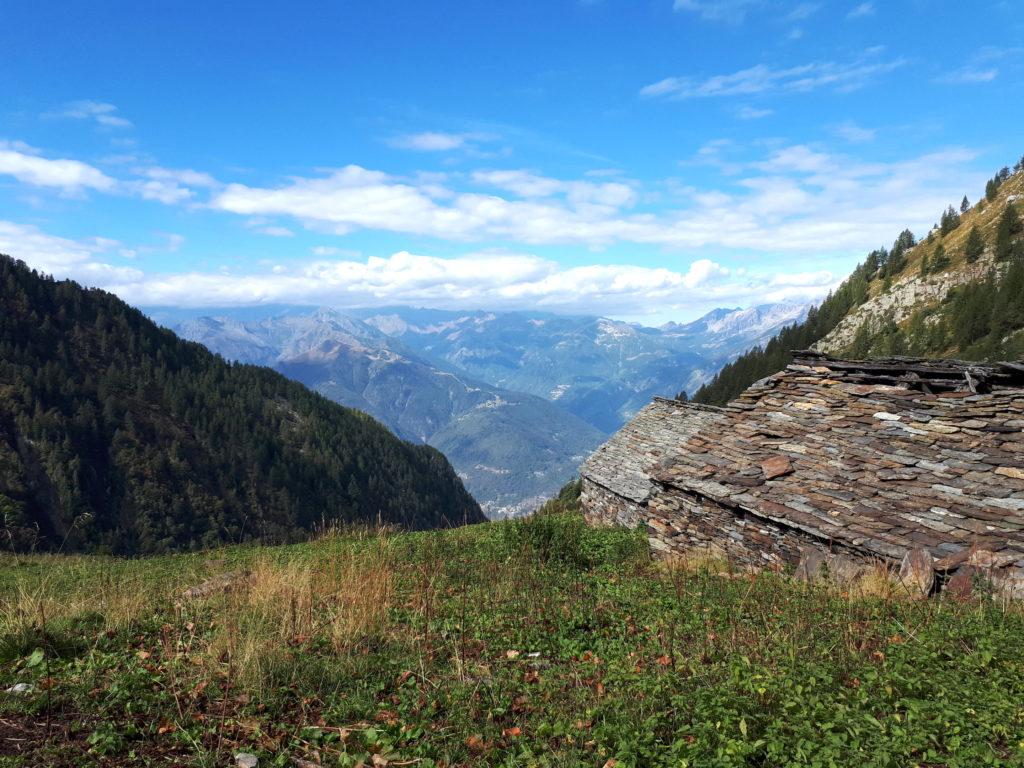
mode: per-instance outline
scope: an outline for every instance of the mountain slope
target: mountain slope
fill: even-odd
[[[732,399],[756,380],[781,370],[791,359],[791,350],[813,347],[832,354],[859,357],[906,354],[933,357],[958,357],[971,360],[1020,359],[1024,352],[1024,157],[1012,173],[1005,167],[989,181],[984,197],[971,207],[965,197],[959,211],[951,205],[928,236],[918,244],[909,230],[901,234],[891,249],[874,250],[833,295],[811,310],[806,320],[784,329],[764,345],[739,357],[696,393],[695,401],[719,405]]]
[[[299,538],[323,522],[385,522],[416,529],[482,520],[483,516],[442,455],[432,448],[403,443],[367,415],[337,406],[275,372],[253,366],[230,365],[197,344],[182,341],[112,295],[40,276],[21,263],[0,255],[0,511],[4,535],[14,546],[60,546],[76,550],[151,553],[250,539],[285,540]]]
[[[505,390],[474,380],[442,362],[438,365],[412,352],[401,342],[352,317],[330,310],[318,310],[303,314],[291,314],[247,322],[224,318],[199,317],[175,325],[178,334],[203,344],[226,357],[266,364],[337,402],[366,411],[407,439],[431,444],[443,451],[489,516],[502,517],[530,511],[574,475],[579,464],[605,437],[590,425],[542,398]]]
[[[867,300],[853,310],[816,345],[823,351],[860,356],[875,354],[907,354],[933,356],[956,356],[974,360],[1021,357],[1024,352],[1024,315],[1024,277],[1021,273],[1024,251],[1022,217],[1024,213],[1024,169],[998,183],[990,200],[986,198],[957,217],[957,224],[949,223],[944,235],[939,229],[907,253],[906,263],[886,281],[877,280]],[[977,244],[969,255],[968,240]],[[1006,230],[1001,245],[1001,228]]]

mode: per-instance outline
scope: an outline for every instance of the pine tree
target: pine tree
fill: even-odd
[[[967,196],[965,195],[962,200],[960,208],[960,213],[967,213],[970,208],[970,204]]]
[[[1021,230],[1021,222],[1013,203],[1007,205],[998,223],[995,250],[995,257],[997,261],[1005,261],[1011,259],[1021,251],[1020,244],[1014,240]]]
[[[960,213],[959,215],[951,204],[943,213],[940,219],[940,234],[944,236],[956,229],[960,223]]]
[[[924,277],[928,275],[931,271],[930,262],[928,254],[924,254],[921,260],[919,270],[919,276]]]
[[[869,326],[869,322],[866,320],[861,323],[856,332],[850,348],[848,352],[849,356],[855,359],[863,359],[867,357],[871,348],[871,335]]]
[[[950,260],[947,254],[943,243],[940,242],[936,248],[929,265],[929,271],[933,273],[941,272],[950,266]]]
[[[985,242],[976,224],[970,231],[965,246],[965,257],[968,263],[976,263],[984,253],[985,247]]]

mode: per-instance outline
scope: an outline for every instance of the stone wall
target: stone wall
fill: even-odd
[[[660,484],[645,504],[640,504],[614,494],[596,483],[583,479],[582,500],[585,519],[592,526],[624,525],[632,528],[645,523],[649,546],[656,557],[722,557],[738,570],[794,570],[798,579],[810,581],[825,577],[843,585],[852,584],[879,565],[887,567],[895,580],[897,569],[901,585],[904,577],[899,562],[880,559],[870,553],[819,538],[809,533],[759,517],[744,510],[730,508],[697,494]],[[962,599],[988,594],[987,590],[1016,599],[1024,599],[1024,570],[992,567],[999,559],[990,552],[973,548],[964,553],[966,565],[958,570],[933,561],[937,572],[936,590],[949,589],[955,598]],[[927,592],[931,588],[933,575],[929,567]],[[920,549],[909,554],[921,553],[933,562],[926,550]]]
[[[808,550],[817,550],[823,554],[840,550],[804,532],[783,526],[740,510],[733,510],[695,494],[663,486],[650,497],[646,511],[649,542],[653,551],[660,554],[692,555],[702,553],[724,556],[737,566],[778,569],[796,566]],[[868,563],[872,559],[853,551],[840,551],[847,558]]]
[[[630,500],[609,491],[600,485],[584,477],[582,481],[581,494],[581,507],[587,523],[592,526],[621,526],[632,528],[646,521],[646,506]]]

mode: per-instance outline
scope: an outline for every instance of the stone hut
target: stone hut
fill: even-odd
[[[1011,592],[1024,597],[1024,364],[985,364],[903,358],[848,362],[810,351],[798,353],[787,370],[760,381],[722,409],[657,398],[586,461],[581,469],[583,510],[590,524],[645,525],[652,548],[661,553],[721,552],[741,567],[779,567],[828,563],[833,566],[875,562],[932,565],[938,584],[957,573],[972,578],[970,569],[981,569]]]

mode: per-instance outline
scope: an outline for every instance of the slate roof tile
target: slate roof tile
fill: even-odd
[[[584,463],[581,474],[622,497],[642,503],[653,493],[689,492],[872,554],[895,559],[914,546],[925,546],[940,557],[972,546],[981,534],[991,539],[990,550],[1024,551],[1024,372],[1010,366],[900,358],[878,361],[842,361],[812,353],[800,353],[786,370],[758,383],[722,409],[656,398]]]

